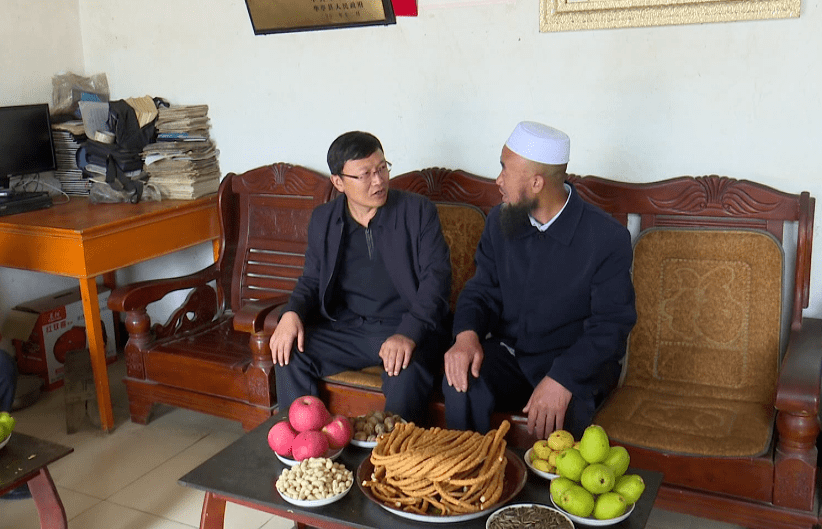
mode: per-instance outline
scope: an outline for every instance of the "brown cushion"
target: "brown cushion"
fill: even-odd
[[[382,366],[373,366],[357,371],[346,371],[333,375],[324,378],[325,381],[351,386],[380,391],[382,382],[381,377],[383,370]]]
[[[781,247],[771,235],[750,231],[662,229],[645,232],[635,246],[633,278],[637,296],[638,321],[629,339],[626,376],[621,387],[615,391],[595,420],[618,441],[670,452],[719,456],[754,456],[765,452],[770,442],[774,416],[773,402],[778,371],[783,253]]]
[[[474,256],[485,225],[485,215],[478,207],[464,204],[436,203],[444,237],[449,247],[452,270],[452,284],[450,300],[451,309],[454,310],[458,296],[465,284],[475,273]]]

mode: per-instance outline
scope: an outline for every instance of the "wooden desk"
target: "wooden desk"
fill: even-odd
[[[86,197],[72,197],[70,202],[47,209],[0,217],[0,266],[36,271],[77,278],[80,284],[90,352],[102,427],[105,432],[113,429],[113,418],[99,310],[96,277],[103,274],[107,285],[114,287],[113,271],[210,240],[214,241],[216,257],[220,231],[216,195],[194,200],[171,200],[133,204],[90,204]]]
[[[73,452],[73,448],[54,443],[17,432],[13,432],[8,444],[0,450],[0,496],[21,485],[27,484],[37,507],[42,528],[67,529],[67,521],[64,507],[48,470],[47,465]]]

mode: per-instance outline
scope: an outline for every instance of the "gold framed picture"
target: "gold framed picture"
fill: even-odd
[[[255,35],[340,28],[360,26],[396,24],[396,20],[391,0],[245,0]]]
[[[540,0],[540,32],[546,32],[655,26],[786,18],[798,18],[800,13],[800,0]]]

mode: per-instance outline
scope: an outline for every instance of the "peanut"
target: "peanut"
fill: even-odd
[[[297,500],[317,500],[335,496],[344,492],[353,485],[353,473],[342,465],[334,462],[327,458],[311,458],[302,461],[293,467],[284,469],[276,483],[277,490],[282,494]]]

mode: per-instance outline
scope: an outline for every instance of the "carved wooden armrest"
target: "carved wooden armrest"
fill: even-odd
[[[822,320],[813,318],[804,318],[800,329],[792,329],[787,350],[780,369],[775,406],[778,411],[777,425],[780,437],[780,449],[805,449],[815,444],[819,430],[818,417],[820,405],[820,383],[822,379]]]
[[[207,268],[189,275],[179,277],[144,281],[116,288],[111,294],[108,300],[108,305],[111,310],[117,312],[126,312],[144,308],[149,304],[161,299],[170,293],[179,290],[193,288],[203,285],[218,278],[216,264],[212,264]]]
[[[269,298],[248,302],[235,314],[233,322],[234,330],[254,334],[266,331],[264,334],[271,335],[281,312],[289,298],[289,294],[282,294]],[[274,326],[270,328],[264,324],[270,314],[274,315]]]
[[[780,371],[775,406],[777,413],[776,421],[778,442],[776,447],[773,490],[773,504],[794,509],[809,510],[814,507],[816,486],[817,460],[816,440],[820,431],[819,419],[820,383],[822,372],[822,319],[803,318],[801,329],[792,329],[788,346]]]

